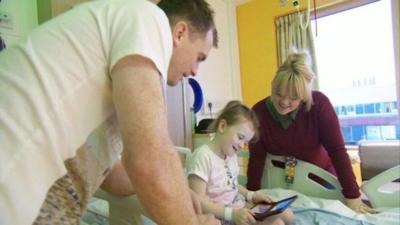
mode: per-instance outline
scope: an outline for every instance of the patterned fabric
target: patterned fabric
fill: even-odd
[[[102,182],[107,171],[103,171],[100,162],[96,160],[95,156],[85,145],[79,149],[76,157],[65,161],[65,165],[69,173],[58,179],[50,189],[47,194],[38,216],[33,224],[36,225],[78,225],[80,222],[80,218],[87,206],[90,198],[94,193]],[[88,166],[88,162],[92,162],[90,166]]]
[[[38,216],[33,224],[36,225],[75,225],[79,224],[80,220],[81,213],[83,212],[84,208],[79,199],[79,195],[76,189],[73,185],[72,180],[68,174],[58,180],[51,188],[48,193],[47,196]]]
[[[241,208],[245,206],[246,202],[243,197],[241,198],[237,196],[241,196],[238,192],[238,183],[239,167],[236,153],[234,156],[228,156],[225,160],[216,155],[207,145],[202,145],[191,154],[186,165],[186,170],[188,175],[195,175],[204,180],[207,184],[206,195],[212,201],[235,208]]]

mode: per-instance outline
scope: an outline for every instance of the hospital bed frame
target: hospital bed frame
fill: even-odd
[[[297,160],[297,164],[295,167],[295,173],[293,182],[292,184],[285,182],[285,170],[283,166],[285,164],[285,160],[283,156],[268,154],[266,160],[261,184],[261,188],[281,188],[294,190],[309,196],[330,199],[334,199],[342,201],[345,199],[341,192],[342,188],[336,177],[332,174],[312,164],[301,160]],[[325,181],[323,185],[319,183],[312,178],[316,176]]]
[[[392,182],[400,179],[400,165],[397,165],[377,175],[362,184],[361,188],[362,190],[368,198],[369,201],[374,208],[385,207],[396,207],[400,208],[400,182]],[[394,187],[397,187],[397,191],[395,188],[392,190],[388,189],[384,189],[384,186],[390,184]]]
[[[145,211],[142,207],[136,195],[133,195],[125,197],[120,197],[112,195],[104,191],[99,188],[96,192],[94,197],[107,201],[109,206],[108,219],[109,217],[109,225],[156,225],[152,220],[147,217]],[[189,148],[176,146],[176,151],[182,156],[181,159],[185,160],[191,151]]]

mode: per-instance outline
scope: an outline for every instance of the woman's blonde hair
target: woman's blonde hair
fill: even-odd
[[[227,103],[227,104],[222,110],[219,115],[209,126],[209,130],[212,132],[216,132],[218,126],[221,121],[221,120],[225,120],[228,126],[234,125],[244,121],[244,119],[252,123],[255,134],[252,140],[257,140],[258,138],[258,133],[259,121],[254,111],[245,105],[241,102],[236,100],[234,100]]]
[[[304,51],[300,52],[294,52],[289,54],[287,58],[284,62],[279,68],[272,82],[272,91],[271,95],[277,95],[284,96],[289,95],[290,98],[296,98],[301,99],[305,103],[307,111],[310,111],[313,101],[311,91],[311,87],[312,81],[314,77],[314,73],[311,68],[310,63],[310,57],[308,53]]]

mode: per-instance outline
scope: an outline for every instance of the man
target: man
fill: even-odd
[[[89,199],[100,185],[106,190],[115,194],[131,194],[135,192],[148,214],[159,224],[210,224],[217,223],[213,218],[195,215],[187,183],[178,156],[168,135],[165,104],[163,94],[165,82],[174,86],[184,77],[196,74],[200,62],[204,61],[213,45],[217,47],[217,39],[212,10],[204,0],[164,0],[159,3],[159,7],[145,0],[99,0],[83,4],[47,22],[33,31],[24,41],[0,53],[0,214],[5,225],[46,224],[79,224],[79,218],[86,207]],[[122,151],[122,164],[117,157]]]

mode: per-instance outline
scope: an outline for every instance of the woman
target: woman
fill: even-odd
[[[336,175],[341,185],[346,204],[355,211],[363,213],[375,211],[361,202],[361,194],[346,151],[337,116],[328,98],[320,92],[311,90],[311,85],[314,74],[310,68],[308,53],[291,53],[279,68],[272,82],[272,95],[256,103],[253,107],[260,121],[259,131],[260,135],[259,141],[249,145],[250,151],[250,156],[248,168],[248,182],[247,186],[249,190],[259,190],[267,153],[275,155],[290,156],[316,165]]]

